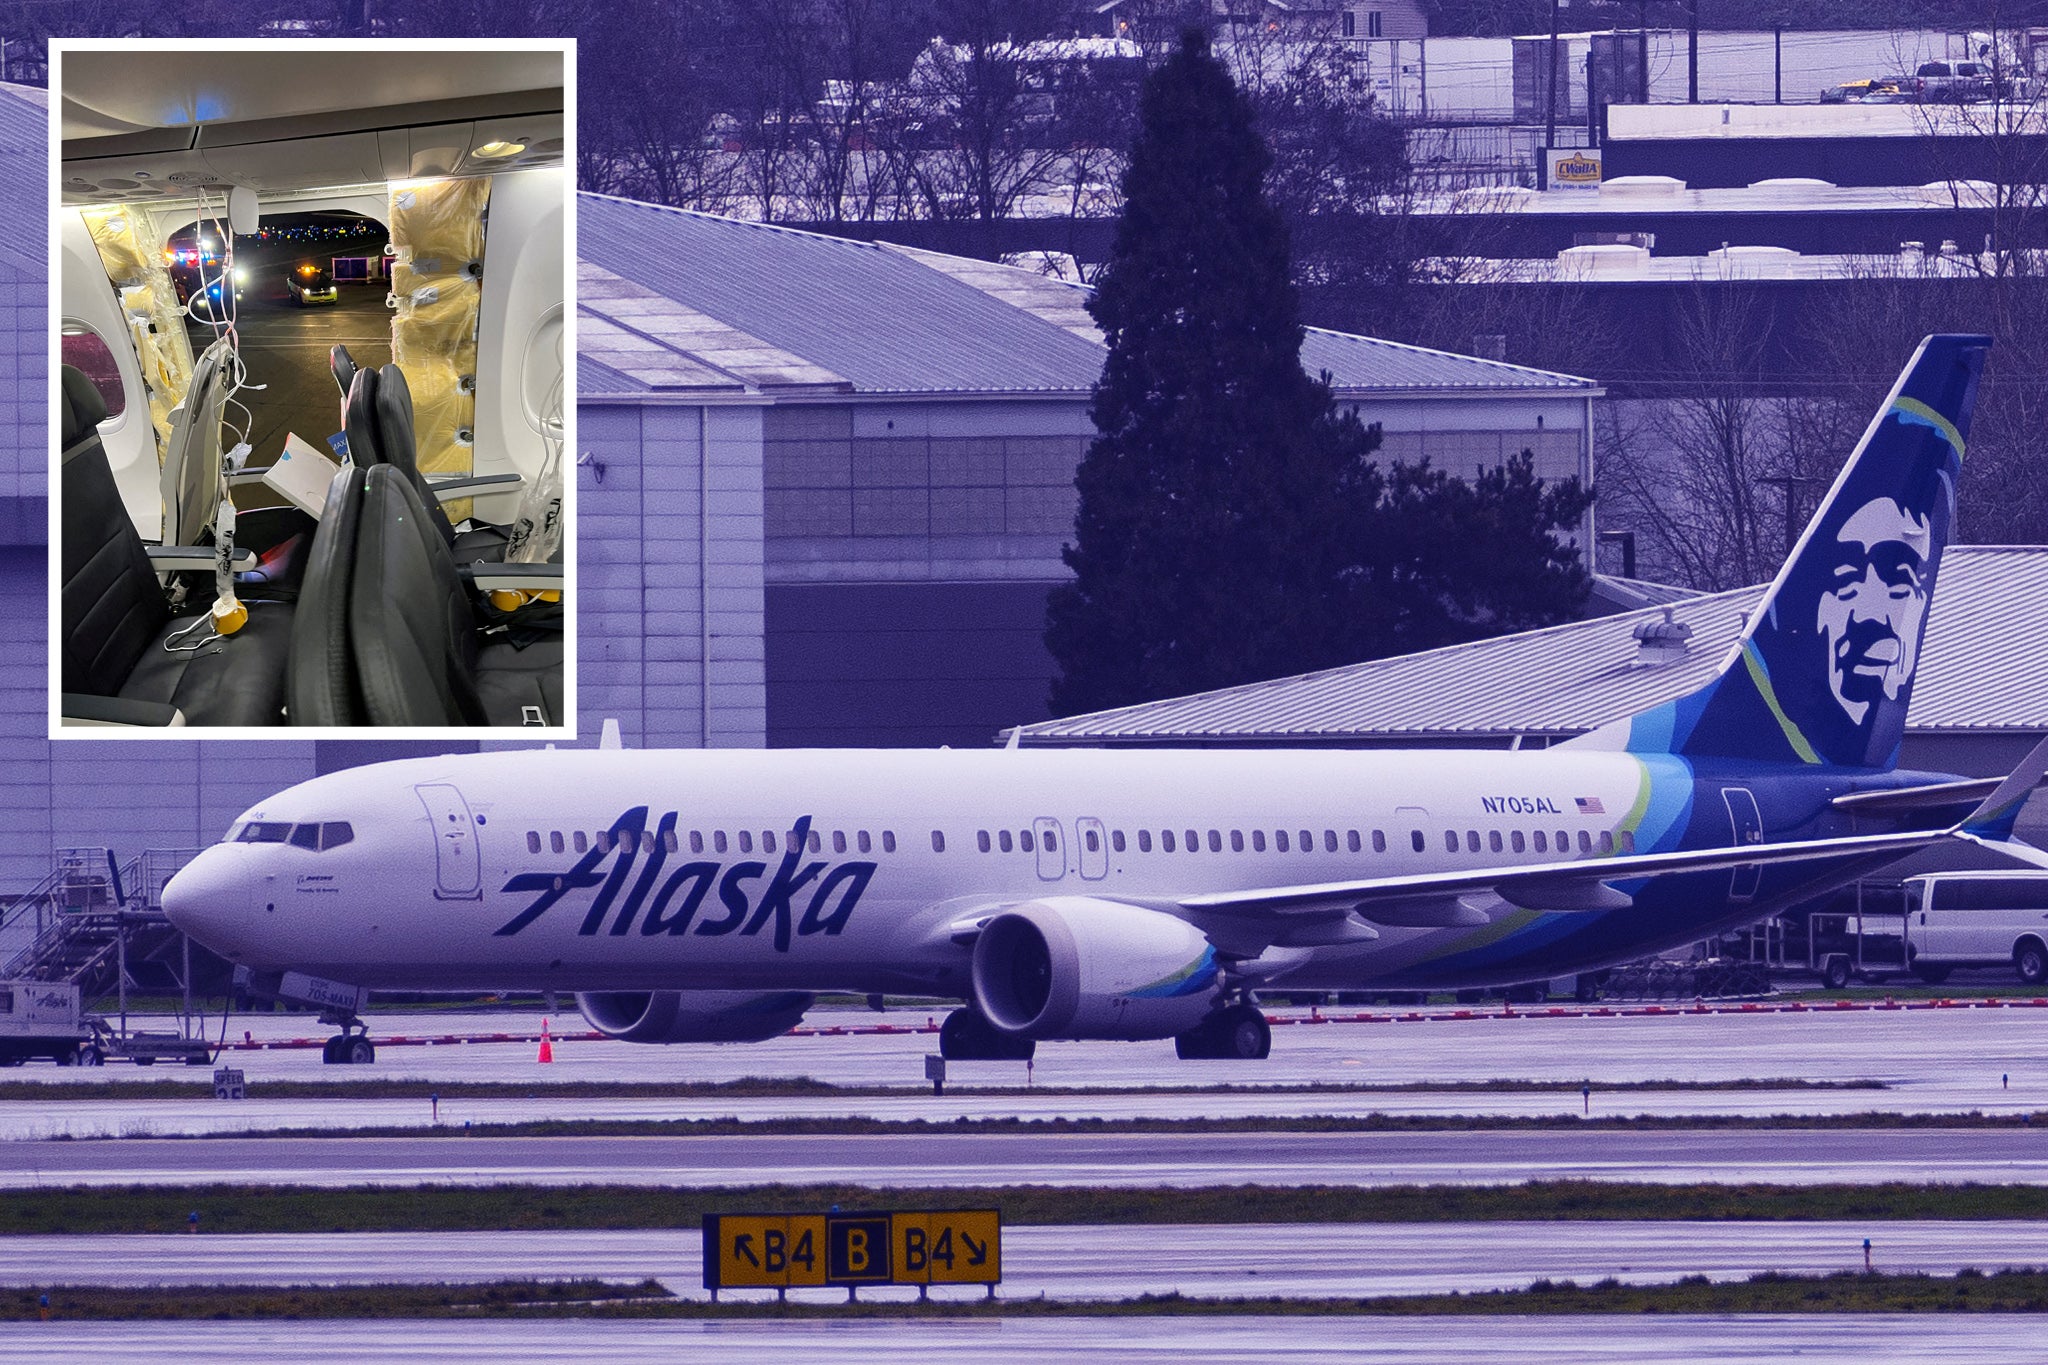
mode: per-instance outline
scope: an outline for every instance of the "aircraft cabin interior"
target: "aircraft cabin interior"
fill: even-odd
[[[60,118],[56,521],[61,727],[567,727],[563,651],[571,614],[562,576],[571,532],[564,506],[567,161],[562,50],[347,50],[283,43],[267,50],[63,50],[53,91]]]

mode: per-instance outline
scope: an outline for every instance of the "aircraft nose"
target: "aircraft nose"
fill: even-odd
[[[160,896],[165,915],[176,928],[218,952],[233,947],[234,929],[244,916],[248,892],[220,846],[206,849],[172,876]]]

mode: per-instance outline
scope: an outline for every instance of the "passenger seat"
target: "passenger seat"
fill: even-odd
[[[108,414],[102,396],[83,372],[66,365],[61,371],[61,501],[60,604],[62,715],[67,724],[262,726],[282,723],[284,675],[293,612],[288,603],[247,601],[248,619],[238,632],[191,649],[165,648],[174,634],[190,629],[194,641],[209,634],[198,616],[173,617],[164,589],[123,502],[97,428]]]
[[[563,640],[558,634],[518,647],[497,631],[480,631],[470,604],[470,591],[413,483],[396,465],[380,464],[367,470],[349,602],[348,630],[367,719],[372,725],[463,726],[563,725]]]

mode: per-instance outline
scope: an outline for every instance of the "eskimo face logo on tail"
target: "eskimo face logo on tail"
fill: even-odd
[[[765,861],[720,862],[692,860],[663,876],[679,814],[663,813],[654,832],[647,832],[647,806],[628,809],[577,863],[565,872],[524,872],[509,878],[501,891],[540,893],[518,915],[493,932],[496,937],[520,933],[573,893],[598,887],[576,933],[583,936],[630,934],[637,924],[640,935],[754,936],[770,926],[776,951],[788,952],[793,935],[840,934],[877,869],[877,863],[806,861],[812,817],[804,816],[790,828],[784,853],[771,876]],[[700,919],[698,914],[714,891],[720,913]]]
[[[1853,725],[1861,725],[1874,703],[1897,699],[1914,674],[1927,596],[1923,573],[1930,546],[1930,520],[1883,496],[1866,502],[1845,521],[1836,535],[1833,573],[1817,604],[1817,627],[1827,654],[1828,680],[1833,696]]]

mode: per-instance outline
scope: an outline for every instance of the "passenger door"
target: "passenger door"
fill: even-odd
[[[436,851],[436,881],[435,894],[437,899],[481,899],[480,858],[472,814],[458,789],[449,784],[421,784],[415,789],[426,810],[434,835]]]
[[[1732,843],[1736,846],[1763,843],[1763,823],[1753,794],[1748,788],[1728,787],[1721,790],[1731,823]],[[1754,898],[1760,884],[1761,864],[1738,866],[1732,871],[1729,898],[1731,902],[1746,902]]]

